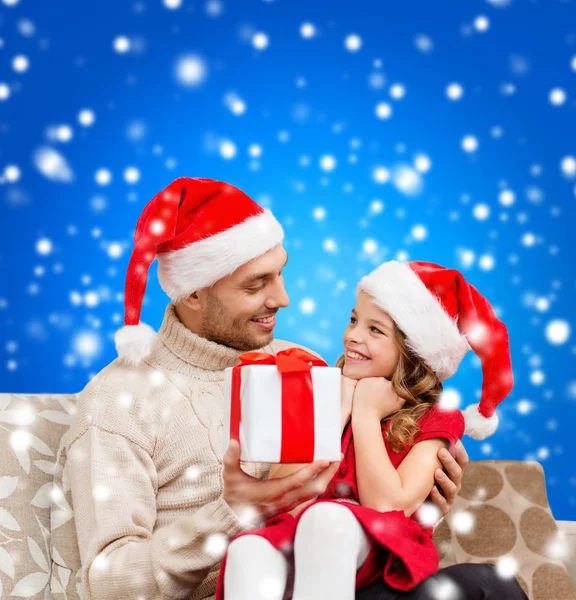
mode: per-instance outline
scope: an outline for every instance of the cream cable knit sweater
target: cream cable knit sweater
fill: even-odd
[[[76,416],[70,431],[66,466],[71,489],[82,568],[82,586],[85,600],[151,600],[170,598],[193,600],[213,598],[222,550],[222,532],[230,537],[256,526],[241,522],[222,498],[224,368],[236,365],[240,352],[199,337],[184,327],[176,315],[173,304],[169,304],[152,355],[139,367],[130,367],[116,360],[101,371],[79,395]],[[266,478],[270,465],[244,464],[244,470],[257,477]],[[274,353],[296,344],[275,340],[262,351]]]

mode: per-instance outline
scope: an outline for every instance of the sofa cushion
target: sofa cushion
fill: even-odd
[[[566,545],[550,510],[547,497],[543,467],[536,462],[503,461],[472,461],[465,470],[462,489],[452,510],[435,531],[434,540],[441,556],[440,568],[459,563],[491,563],[499,565],[499,570],[504,576],[515,575],[528,596],[532,600],[576,600],[576,593],[563,562]]]
[[[50,508],[56,455],[60,440],[70,423],[74,405],[67,395],[34,395],[0,394],[0,501],[0,540],[0,597],[19,596],[30,598],[43,598],[48,589],[51,572],[50,543]]]

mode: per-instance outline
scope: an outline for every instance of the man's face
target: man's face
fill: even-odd
[[[243,265],[229,276],[217,282],[210,288],[201,291],[204,295],[200,334],[207,339],[239,350],[246,351],[260,348],[271,342],[276,322],[275,315],[279,309],[288,306],[289,298],[285,289],[282,271],[287,262],[287,254],[283,246],[279,245],[263,255]]]

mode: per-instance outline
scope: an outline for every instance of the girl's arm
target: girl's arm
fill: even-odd
[[[353,415],[352,422],[356,462],[356,475],[360,501],[362,505],[383,512],[393,510],[403,510],[407,516],[411,516],[421,505],[428,496],[433,485],[435,469],[442,467],[437,451],[446,446],[445,441],[439,438],[422,441],[411,449],[396,471],[390,460],[384,443],[379,415],[372,412],[357,411]]]

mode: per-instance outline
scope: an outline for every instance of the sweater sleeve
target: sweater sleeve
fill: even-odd
[[[223,533],[231,537],[247,529],[222,497],[206,504],[193,513],[180,516],[169,525],[155,530],[157,478],[154,462],[147,452],[124,436],[106,431],[92,424],[69,448],[67,465],[82,567],[82,584],[85,600],[115,600],[119,598],[145,598],[149,600],[165,598],[189,598],[200,585],[210,570],[220,562],[221,556],[206,551],[206,540],[213,533]]]

